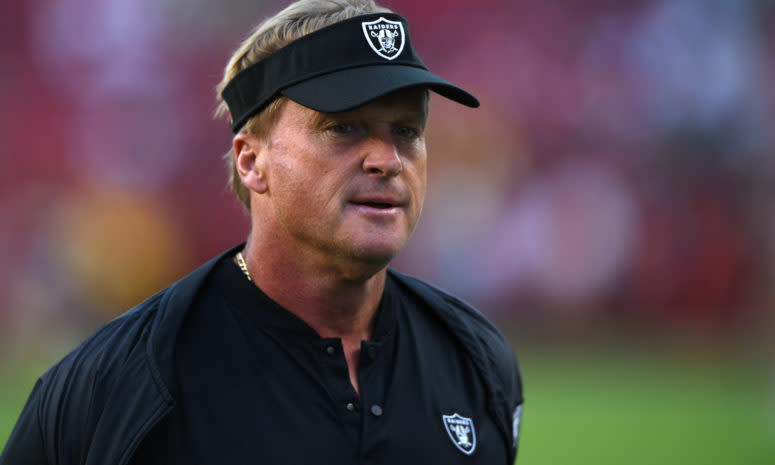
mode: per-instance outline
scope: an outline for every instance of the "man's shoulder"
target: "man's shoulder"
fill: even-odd
[[[175,283],[104,325],[43,374],[36,384],[20,421],[41,425],[42,439],[47,448],[64,454],[72,444],[90,445],[93,437],[106,444],[123,441],[115,432],[117,428],[140,428],[139,422],[150,418],[158,412],[170,408],[173,402],[170,392],[171,369],[167,361],[173,357],[175,334],[185,318],[186,310],[215,262],[226,254],[222,254]],[[146,410],[131,417],[131,421],[123,421],[122,406],[130,403],[147,406]],[[107,444],[102,452],[113,450]],[[61,424],[64,428],[51,428]]]
[[[144,334],[158,309],[163,292],[161,292],[107,323],[97,330],[41,376],[41,381],[51,390],[55,391],[65,388],[64,383],[89,379],[93,381],[94,376],[105,377],[110,375],[115,367],[128,357],[128,355],[138,348]]]
[[[400,286],[412,293],[432,309],[440,313],[439,317],[457,319],[472,330],[476,335],[486,341],[495,340],[505,342],[505,338],[489,319],[470,303],[433,284],[415,277],[391,269],[390,274]]]
[[[78,390],[66,385],[74,380],[89,380],[93,386],[104,386],[116,379],[124,366],[131,360],[155,356],[161,348],[152,346],[152,338],[164,346],[175,339],[167,337],[176,332],[176,326],[180,325],[186,308],[195,295],[204,278],[221,255],[175,283],[157,293],[104,325],[48,370],[41,378],[41,382],[48,387],[47,391],[56,392],[63,388],[70,392],[82,392],[81,388],[92,390],[87,386],[81,386],[79,381]]]
[[[49,452],[57,456],[66,455],[70,444],[86,444],[83,439],[92,437],[103,411],[102,407],[109,398],[114,387],[126,382],[121,375],[129,364],[140,365],[143,361],[141,349],[147,326],[158,308],[161,294],[157,294],[131,310],[104,325],[48,370],[40,377],[20,418],[19,423],[39,425],[42,443]],[[130,382],[142,382],[139,378]],[[62,425],[53,429],[52,425]]]
[[[489,319],[471,304],[443,289],[425,281],[390,269],[390,274],[397,284],[405,290],[413,294],[423,302],[424,306],[439,318],[448,328],[469,350],[474,357],[483,356],[490,362],[480,361],[481,365],[495,370],[501,384],[509,391],[521,391],[521,383],[514,353],[508,340]]]

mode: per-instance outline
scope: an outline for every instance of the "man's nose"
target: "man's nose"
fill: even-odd
[[[403,166],[399,151],[391,137],[374,137],[369,141],[363,164],[363,169],[366,173],[380,176],[389,177],[396,176],[401,173]]]

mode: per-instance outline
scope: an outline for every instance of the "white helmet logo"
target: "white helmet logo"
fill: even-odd
[[[388,60],[392,60],[398,57],[401,53],[404,47],[405,41],[405,35],[403,25],[400,21],[391,21],[381,17],[379,19],[369,22],[362,22],[363,31],[368,44],[377,55]]]

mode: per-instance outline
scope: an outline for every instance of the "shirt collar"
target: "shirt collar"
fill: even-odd
[[[213,285],[220,289],[227,301],[237,309],[244,312],[260,329],[270,327],[292,332],[304,337],[315,339],[321,339],[316,331],[300,318],[274,301],[256,285],[248,279],[233,261],[231,254],[222,258],[211,277]],[[373,335],[372,340],[379,341],[390,335],[396,326],[396,306],[398,302],[394,295],[394,284],[389,272],[375,318]]]

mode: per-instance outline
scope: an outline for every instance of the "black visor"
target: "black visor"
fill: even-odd
[[[317,111],[329,113],[350,110],[397,90],[418,86],[429,88],[441,95],[469,107],[479,107],[479,101],[468,92],[429,72],[412,47],[406,20],[397,14],[380,13],[356,17],[334,24],[301,37],[237,74],[223,90],[222,96],[230,111],[232,129],[236,134],[248,119],[259,112],[278,96],[283,95],[300,104]]]

